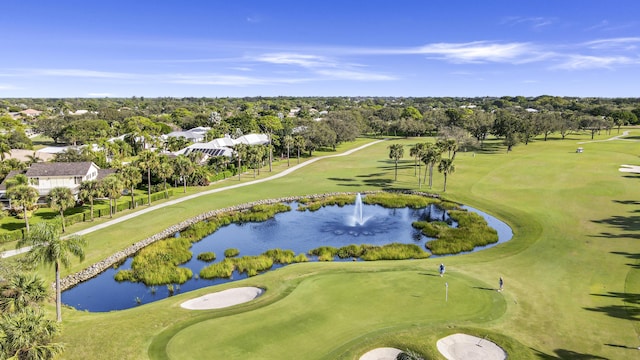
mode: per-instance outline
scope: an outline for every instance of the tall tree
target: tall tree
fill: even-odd
[[[443,192],[446,192],[447,180],[448,175],[453,173],[455,171],[455,167],[453,163],[453,159],[441,159],[438,167],[438,171],[444,175],[444,185]]]
[[[58,211],[60,215],[62,228],[62,232],[65,233],[64,211],[69,208],[73,207],[75,204],[75,200],[73,195],[70,189],[66,187],[56,187],[51,190],[47,197],[47,203],[54,211]]]
[[[156,170],[159,165],[159,158],[157,153],[149,150],[145,150],[140,152],[138,157],[137,166],[142,170],[146,172],[147,181],[148,199],[148,205],[151,206],[151,172]]]
[[[410,152],[410,156],[414,157],[415,164],[414,169],[414,176],[417,175],[418,177],[418,184],[421,188],[421,166],[422,158],[427,150],[427,143],[418,143],[411,147]],[[417,167],[417,172],[416,170]]]
[[[301,151],[305,148],[306,142],[306,141],[303,136],[298,135],[294,137],[294,148],[296,149],[297,153],[297,163],[300,164],[300,159]]]
[[[233,151],[236,158],[237,164],[238,178],[239,182],[241,179],[242,165],[242,161],[247,158],[248,153],[249,149],[248,145],[244,144],[241,143],[234,146]]]
[[[399,160],[404,156],[404,147],[400,144],[393,144],[388,147],[390,151],[389,154],[389,158],[394,160],[395,166],[395,181],[397,181],[398,165]]]
[[[22,209],[25,222],[26,230],[28,232],[30,231],[28,217],[28,210],[35,204],[39,197],[38,191],[34,188],[27,185],[18,185],[10,187],[7,191],[7,194],[13,203]]]
[[[183,184],[183,192],[186,193],[186,183],[188,178],[194,171],[194,166],[192,162],[186,157],[180,154],[175,160],[175,173],[179,175],[182,180]]]
[[[174,175],[174,168],[170,161],[168,157],[164,156],[159,158],[159,162],[157,168],[156,167],[158,177],[163,180],[163,185],[165,196],[165,198],[168,198],[167,185],[167,179]]]
[[[294,144],[294,140],[293,136],[289,135],[286,135],[283,139],[283,145],[286,147],[287,151],[287,165],[289,168],[290,164],[290,150],[291,148]]]
[[[109,198],[110,218],[113,218],[114,208],[117,212],[117,200],[121,195],[124,185],[119,174],[112,174],[101,180],[100,186],[105,195]]]
[[[63,240],[60,235],[60,229],[55,223],[49,222],[42,222],[35,225],[32,231],[24,238],[18,242],[18,247],[32,246],[25,258],[32,263],[37,264],[53,264],[55,271],[56,308],[57,322],[62,322],[61,305],[60,266],[69,267],[71,256],[78,257],[80,261],[84,261],[84,246],[86,246],[86,242],[82,237],[73,236]]]
[[[282,122],[280,118],[270,115],[266,115],[268,116],[263,116],[258,120],[259,126],[267,132],[269,140],[268,154],[269,158],[269,171],[272,172],[272,161],[273,157],[272,152],[272,139],[274,131],[282,130],[283,128]]]
[[[80,186],[78,197],[84,201],[88,201],[90,205],[90,220],[93,221],[94,219],[94,200],[102,195],[102,190],[101,186],[99,182],[95,180],[90,180],[82,182]]]
[[[422,157],[422,160],[425,164],[429,171],[425,171],[425,179],[428,172],[429,178],[429,188],[432,188],[433,173],[433,169],[436,163],[440,162],[442,152],[441,148],[433,144],[429,143],[426,147],[426,150]]]
[[[128,165],[123,168],[120,173],[121,177],[124,187],[128,189],[130,193],[132,204],[132,209],[135,209],[136,205],[135,200],[135,194],[134,192],[136,187],[142,180],[140,169],[132,165]]]

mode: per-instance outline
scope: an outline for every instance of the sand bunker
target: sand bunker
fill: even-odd
[[[377,348],[370,351],[362,355],[358,360],[395,360],[402,351],[398,349],[394,348],[386,347],[381,348]]]
[[[264,293],[264,290],[256,287],[241,287],[208,294],[182,303],[180,307],[191,310],[203,310],[223,308],[247,302],[252,300],[260,296]]]
[[[453,334],[437,341],[437,348],[444,357],[449,360],[505,360],[507,356],[504,350],[494,343],[488,340],[465,334]]]

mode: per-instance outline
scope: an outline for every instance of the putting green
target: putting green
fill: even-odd
[[[166,348],[169,359],[200,359],[210,357],[214,353],[216,358],[290,358],[292,354],[304,354],[304,359],[321,359],[338,347],[364,335],[381,331],[448,322],[484,322],[499,317],[506,310],[506,302],[501,294],[467,277],[453,274],[441,278],[433,271],[391,271],[364,273],[343,272],[317,275],[304,280],[285,298],[268,306],[230,317],[221,317],[202,321],[179,331],[171,338]],[[266,324],[264,318],[272,319]]]

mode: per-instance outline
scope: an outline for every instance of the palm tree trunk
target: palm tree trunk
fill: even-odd
[[[57,322],[62,322],[61,307],[61,300],[60,279],[60,271],[59,267],[60,267],[59,261],[55,261],[55,277],[56,299],[56,308]]]
[[[133,187],[129,190],[131,190],[131,195],[132,203],[131,208],[134,209],[135,209],[136,204],[135,203],[135,199],[133,189],[134,191]]]
[[[289,168],[290,164],[290,147],[288,144],[287,149],[287,165]]]
[[[26,206],[27,205],[23,206],[23,210],[25,222],[26,228],[27,233],[29,233],[30,229],[29,228],[29,224],[27,214],[27,210]]]
[[[109,198],[109,204],[110,214],[110,218],[114,217],[113,216],[113,203],[111,198]]]
[[[148,169],[148,201],[148,206],[152,205],[151,204],[150,196],[151,190],[150,185],[151,187],[150,180],[150,166]]]
[[[186,193],[186,175],[183,180],[183,193]]]
[[[444,174],[444,185],[443,192],[446,192],[447,177],[447,173],[446,172],[442,173]]]
[[[421,165],[422,164],[418,163],[418,174],[419,190],[421,187]]]
[[[93,221],[94,221],[94,208],[93,197],[90,201],[90,220]]]
[[[63,212],[64,211],[60,210],[61,221],[62,229],[62,233],[64,233],[66,229],[65,228],[64,217]]]
[[[398,164],[398,163],[396,160],[395,165],[395,181],[397,181]]]
[[[165,177],[164,181],[164,185],[165,199],[168,198],[167,186],[166,179]]]

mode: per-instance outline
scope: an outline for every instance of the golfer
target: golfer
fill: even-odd
[[[504,282],[502,277],[500,277],[499,280],[499,290],[497,290],[501,292],[503,290]]]
[[[441,263],[439,267],[439,272],[441,277],[443,277],[443,276],[445,272],[445,268],[444,264]]]

